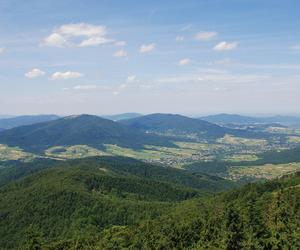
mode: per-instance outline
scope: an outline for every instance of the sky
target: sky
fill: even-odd
[[[148,1],[134,0],[25,0],[0,0],[0,114],[56,114],[63,115],[87,113],[92,114],[113,114],[126,112],[153,113],[158,112],[187,114],[191,115],[221,113],[261,114],[300,114],[300,1],[296,0],[155,0]]]

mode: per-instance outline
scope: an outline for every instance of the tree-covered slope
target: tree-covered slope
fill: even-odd
[[[9,184],[0,189],[0,249],[15,249],[19,248],[40,249],[176,249],[298,249],[300,232],[300,173],[262,184],[250,184],[238,189],[214,195],[199,195],[198,189],[193,189],[165,181],[161,182],[151,178],[144,178],[142,172],[137,171],[138,162],[124,159],[124,167],[120,168],[121,158],[116,158],[113,164],[108,164],[112,160],[108,158],[91,164],[92,159],[61,163],[51,168],[41,171]],[[132,170],[128,170],[128,165],[135,165]]]
[[[136,177],[156,181],[165,182],[208,192],[219,192],[233,187],[234,183],[230,182],[218,177],[200,173],[192,173],[182,170],[169,167],[163,167],[149,164],[131,158],[103,156],[105,157],[94,157],[82,159],[65,161],[59,161],[44,159],[38,159],[32,162],[27,163],[15,161],[3,163],[7,166],[0,168],[0,187],[8,183],[41,170],[56,167],[67,168],[72,168],[76,166],[92,168],[97,170],[100,168],[120,176],[130,177]]]
[[[168,208],[175,202],[193,197],[199,194],[197,190],[165,182],[161,182],[150,179],[140,178],[133,175],[125,176],[115,173],[100,165],[96,168],[83,165],[78,162],[78,165],[54,167],[34,174],[5,186],[0,189],[0,246],[6,249],[13,249],[24,246],[26,231],[33,225],[48,242],[80,238],[99,234],[104,228],[116,225],[131,225],[143,219],[156,217]]]
[[[87,145],[98,148],[102,148],[104,144],[116,144],[120,146],[139,148],[146,144],[153,145],[162,145],[167,146],[174,145],[165,138],[153,135],[147,135],[119,123],[115,122],[95,116],[87,115],[82,115],[78,116],[71,116],[52,121],[26,126],[19,127],[0,132],[0,143],[9,145],[10,146],[18,146],[30,152],[42,151],[52,146]]]
[[[174,210],[153,220],[146,220],[136,226],[118,227],[109,228],[102,233],[101,239],[94,249],[206,249],[300,249],[300,173],[293,176],[263,184],[250,184],[240,189],[232,191],[209,198],[205,197],[184,202],[178,205]]]
[[[208,137],[222,137],[225,133],[225,129],[217,125],[204,121],[187,117],[181,115],[167,114],[150,114],[152,115],[147,115],[131,119],[119,121],[123,124],[125,124],[133,128],[146,131],[150,131],[163,133],[170,132],[181,134],[195,134],[199,136]]]

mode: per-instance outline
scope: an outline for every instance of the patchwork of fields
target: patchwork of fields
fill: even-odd
[[[268,141],[265,139],[253,139],[236,137],[231,135],[227,135],[212,142],[208,142],[204,141],[200,142],[174,141],[175,147],[166,147],[149,145],[145,145],[143,149],[134,149],[111,144],[105,144],[103,149],[97,149],[93,147],[85,145],[59,146],[49,148],[41,155],[26,152],[17,147],[9,147],[5,145],[0,145],[0,161],[20,160],[27,162],[39,157],[60,160],[64,160],[97,156],[120,156],[129,157],[145,161],[145,162],[178,168],[184,168],[184,166],[195,162],[200,162],[221,161],[226,163],[230,166],[226,173],[222,173],[221,176],[232,180],[249,179],[270,179],[292,172],[299,170],[300,165],[296,163],[277,165],[270,164],[257,166],[254,163],[252,167],[250,163],[259,160],[259,155],[264,152],[275,150],[279,151],[297,146],[300,142],[300,136],[296,135],[298,131],[293,130],[293,135],[287,133],[285,143],[280,143],[273,139]],[[238,162],[249,162],[248,166],[238,166]]]

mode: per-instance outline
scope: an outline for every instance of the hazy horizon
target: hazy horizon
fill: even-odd
[[[253,117],[268,117],[283,116],[300,117],[300,113],[229,113],[220,112],[214,113],[202,113],[196,114],[198,113],[192,114],[188,113],[170,112],[155,112],[151,113],[131,112],[125,112],[123,113],[106,113],[102,114],[96,113],[70,113],[66,114],[54,113],[36,113],[14,114],[0,114],[0,119],[13,118],[13,117],[24,116],[29,116],[50,115],[55,115],[63,117],[65,116],[80,115],[85,115],[106,116],[112,116],[128,114],[134,113],[142,115],[147,115],[159,113],[166,114],[175,114],[182,115],[184,116],[197,118],[198,117],[214,115],[226,114],[231,115],[237,115]]]

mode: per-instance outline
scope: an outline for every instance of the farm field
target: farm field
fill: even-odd
[[[21,149],[17,147],[9,147],[5,145],[1,144],[0,145],[0,161],[18,160],[25,161],[30,161],[34,159],[38,156],[31,153],[25,152]]]
[[[231,167],[228,172],[228,173],[222,176],[226,178],[226,179],[231,180],[252,179],[252,180],[267,179],[272,179],[280,177],[284,175],[290,174],[296,172],[300,170],[300,163],[288,163],[286,164],[267,164],[259,166],[251,166]]]

